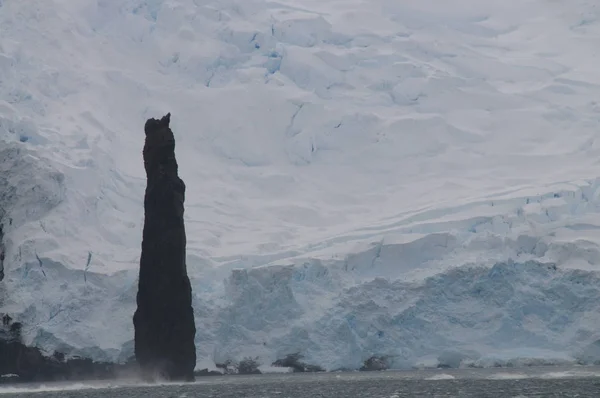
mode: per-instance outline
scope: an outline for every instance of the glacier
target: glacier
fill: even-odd
[[[327,369],[357,368],[372,355],[388,356],[393,367],[522,364],[600,361],[600,315],[600,117],[600,75],[596,70],[600,15],[592,1],[555,2],[544,0],[489,2],[458,0],[451,4],[430,0],[275,0],[28,0],[0,0],[0,222],[3,228],[5,278],[0,284],[0,311],[24,323],[24,340],[49,352],[56,349],[101,360],[123,361],[133,354],[133,324],[143,218],[144,173],[141,155],[144,121],[171,111],[181,175],[187,185],[188,272],[193,284],[198,366],[213,368],[216,362],[256,355],[265,365],[294,351]]]

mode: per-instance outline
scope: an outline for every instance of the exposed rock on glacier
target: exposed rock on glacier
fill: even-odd
[[[187,274],[185,257],[186,239],[183,216],[184,211],[185,185],[178,175],[178,166],[174,154],[175,142],[173,133],[169,127],[170,113],[159,120],[149,119],[145,125],[146,140],[143,151],[144,163],[147,176],[147,184],[144,202],[145,214],[137,299],[137,309],[134,315],[135,337],[135,356],[146,378],[158,375],[173,380],[193,380],[193,373],[196,363],[196,354],[194,340],[196,331],[193,311],[191,286]]]
[[[364,361],[363,366],[359,369],[362,371],[376,371],[387,370],[389,367],[389,362],[387,357],[383,356],[373,356]]]
[[[279,367],[285,367],[293,369],[293,372],[322,372],[326,370],[318,365],[314,365],[305,363],[300,360],[304,357],[299,353],[295,353],[293,354],[288,354],[284,359],[279,359],[272,363],[272,366]]]

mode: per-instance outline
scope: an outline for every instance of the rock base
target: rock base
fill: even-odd
[[[64,359],[64,355],[57,353],[49,357],[42,354],[38,348],[28,347],[17,341],[0,340],[0,384],[43,382],[86,381],[107,380],[121,378],[130,375],[134,376],[138,374],[136,363],[119,364],[93,361],[87,358],[78,358]]]

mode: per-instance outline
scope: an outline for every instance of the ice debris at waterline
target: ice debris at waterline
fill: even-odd
[[[170,113],[160,119],[148,119],[144,128],[146,137],[143,152],[144,164],[147,176],[147,186],[144,199],[145,214],[137,298],[137,309],[133,318],[135,330],[135,355],[144,376],[150,378],[156,375],[172,380],[193,380],[196,361],[196,350],[194,340],[196,331],[192,303],[192,291],[186,268],[186,237],[183,217],[184,213],[185,185],[183,181],[178,175],[178,167],[175,156],[175,141],[173,133],[169,127]]]

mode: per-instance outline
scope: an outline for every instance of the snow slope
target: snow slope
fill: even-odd
[[[600,338],[600,226],[599,117],[600,73],[596,70],[600,39],[599,11],[593,1],[512,0],[503,2],[410,0],[401,2],[390,0],[123,0],[0,0],[0,212],[6,250],[5,279],[0,284],[0,310],[26,323],[26,340],[45,348],[120,360],[132,354],[132,326],[143,215],[144,174],[141,156],[144,120],[171,112],[181,174],[187,186],[188,269],[194,286],[199,366],[210,366],[216,361],[256,354],[266,363],[294,351],[327,368],[357,367],[371,355],[391,355],[395,367],[471,361],[481,364],[525,358],[549,360],[600,359],[589,345]]]

